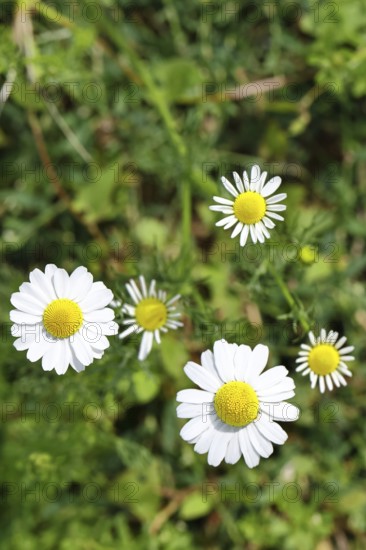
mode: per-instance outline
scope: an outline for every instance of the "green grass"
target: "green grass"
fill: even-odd
[[[366,544],[364,357],[366,352],[365,231],[365,10],[358,0],[328,3],[284,2],[255,8],[253,2],[146,1],[102,0],[96,3],[80,2],[71,13],[65,2],[29,2],[26,14],[9,2],[0,11],[0,86],[11,94],[0,107],[1,227],[0,285],[2,334],[0,356],[1,547],[13,550],[197,549],[363,549]],[[172,293],[181,292],[185,329],[169,333],[142,364],[137,359],[139,338],[113,339],[104,357],[79,374],[69,369],[64,376],[42,371],[41,363],[28,363],[25,352],[16,352],[9,331],[10,296],[36,267],[42,268],[51,262],[70,271],[82,264],[114,291],[116,298],[126,300],[125,281],[142,273]],[[284,426],[290,439],[252,471],[242,462],[213,468],[178,436],[184,422],[176,418],[176,391],[192,386],[182,368],[222,336],[231,342],[269,345],[269,366],[285,364],[296,381],[295,403],[302,409],[299,421]],[[267,244],[243,248],[216,224],[220,214],[208,210],[213,195],[226,196],[219,177],[249,168],[256,162],[271,175],[281,175],[287,196],[285,222],[275,227]],[[349,386],[324,395],[310,389],[309,380],[295,373],[295,359],[308,327],[340,331],[356,349]],[[315,263],[304,264],[299,251],[309,244],[317,251]]]

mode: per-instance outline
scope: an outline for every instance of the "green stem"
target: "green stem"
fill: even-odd
[[[283,279],[274,266],[272,262],[268,261],[267,264],[268,268],[287,302],[290,307],[292,311],[296,312],[298,320],[300,323],[304,331],[307,333],[311,330],[310,324],[305,314],[301,311],[297,302],[291,293]]]

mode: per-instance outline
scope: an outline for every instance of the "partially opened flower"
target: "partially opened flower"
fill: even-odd
[[[308,334],[311,345],[301,344],[302,349],[299,353],[299,358],[295,361],[300,364],[296,369],[297,372],[302,372],[303,376],[310,374],[311,387],[314,389],[318,382],[321,393],[324,393],[326,387],[331,391],[334,385],[338,387],[348,385],[343,375],[351,377],[352,373],[348,368],[346,361],[353,361],[354,357],[348,354],[353,352],[355,346],[349,346],[343,347],[347,339],[343,336],[338,340],[339,333],[331,331],[327,334],[325,329],[321,329],[320,336],[316,339],[312,331]]]
[[[109,342],[105,335],[117,334],[118,326],[114,321],[114,311],[106,307],[113,300],[113,293],[101,282],[93,282],[93,275],[84,267],[77,267],[69,277],[66,271],[49,263],[43,272],[37,268],[29,274],[29,281],[20,285],[19,292],[11,294],[11,302],[17,309],[10,311],[10,319],[15,323],[11,328],[12,335],[18,337],[13,344],[17,350],[27,350],[27,358],[33,362],[42,358],[42,368],[47,371],[55,369],[58,374],[64,374],[70,365],[78,372],[82,371],[96,359],[102,358],[105,349],[109,347]]]
[[[138,360],[144,360],[151,351],[154,337],[158,345],[161,342],[160,333],[183,326],[183,323],[177,320],[182,314],[177,312],[175,304],[181,295],[176,295],[168,300],[166,291],[156,290],[156,281],[152,280],[148,290],[144,277],[139,275],[140,289],[132,278],[126,285],[126,288],[134,304],[135,305],[124,304],[121,310],[131,318],[123,321],[123,324],[129,327],[118,336],[122,339],[132,334],[138,334],[143,333],[138,356]]]
[[[215,196],[213,198],[217,205],[210,206],[210,210],[222,212],[226,216],[215,224],[219,226],[223,226],[225,230],[234,227],[230,238],[234,238],[240,235],[240,245],[245,247],[249,234],[254,244],[258,241],[262,244],[270,235],[268,229],[272,229],[276,226],[273,220],[285,220],[277,212],[286,210],[286,205],[278,204],[287,197],[286,192],[271,196],[281,185],[281,178],[277,176],[273,177],[265,184],[267,172],[261,172],[258,165],[252,167],[250,180],[246,171],[243,172],[243,180],[238,173],[233,172],[236,188],[224,177],[221,178],[224,187],[234,198],[234,200]]]
[[[287,376],[288,370],[283,366],[277,366],[262,373],[267,363],[269,351],[268,346],[258,345],[252,350],[248,345],[229,344],[224,340],[215,342],[213,353],[209,350],[201,354],[202,365],[189,361],[184,369],[188,377],[202,389],[188,389],[178,392],[176,400],[182,403],[177,407],[177,417],[190,419],[180,432],[181,438],[194,445],[194,450],[199,454],[208,453],[208,463],[213,466],[218,466],[224,459],[227,463],[234,464],[242,457],[250,469],[258,465],[261,457],[268,457],[274,452],[272,443],[283,444],[289,436],[276,421],[293,421],[298,418],[299,410],[293,405],[284,401],[294,396],[294,381]]]

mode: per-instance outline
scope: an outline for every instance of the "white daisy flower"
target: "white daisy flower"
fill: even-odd
[[[166,292],[161,290],[156,290],[156,281],[152,280],[148,290],[144,276],[139,275],[140,289],[132,278],[125,286],[134,304],[135,305],[124,304],[121,311],[132,318],[123,321],[123,325],[130,325],[118,337],[122,339],[134,333],[137,334],[143,332],[138,358],[141,361],[147,357],[152,348],[154,336],[157,343],[161,343],[160,333],[183,326],[183,323],[177,320],[181,315],[176,309],[175,303],[180,298],[179,294],[168,300]]]
[[[177,408],[177,417],[192,419],[181,429],[180,436],[186,441],[195,445],[194,450],[201,454],[208,453],[208,463],[213,466],[217,466],[223,461],[234,465],[243,455],[247,467],[252,468],[258,465],[261,457],[268,457],[274,452],[272,443],[283,444],[289,436],[276,421],[295,421],[299,415],[298,407],[284,401],[294,396],[294,381],[287,376],[288,370],[283,366],[277,366],[261,374],[267,363],[269,352],[268,347],[260,344],[253,349],[246,345],[229,344],[225,340],[215,341],[213,353],[209,350],[201,354],[202,366],[193,362],[188,362],[184,369],[188,377],[202,389],[185,389],[177,393],[177,401],[182,402]]]
[[[114,321],[114,311],[106,307],[113,300],[113,293],[101,282],[93,282],[93,275],[84,267],[77,267],[70,276],[66,271],[49,263],[43,272],[39,269],[33,270],[29,276],[30,282],[26,282],[21,285],[18,292],[12,294],[10,301],[16,309],[10,312],[10,319],[15,323],[11,328],[12,335],[17,337],[14,343],[16,350],[27,350],[27,358],[32,362],[42,359],[42,366],[45,371],[56,370],[57,374],[64,374],[70,365],[78,372],[82,371],[96,359],[100,359],[110,344],[106,336],[117,334],[118,326]]]
[[[210,210],[222,212],[226,216],[215,224],[218,226],[223,226],[225,230],[234,227],[230,238],[236,238],[240,233],[240,245],[245,247],[249,234],[254,243],[259,242],[264,243],[265,239],[270,237],[269,229],[273,229],[275,225],[274,220],[285,220],[278,212],[286,210],[286,205],[278,204],[287,197],[286,192],[271,196],[281,185],[281,178],[277,176],[273,177],[265,184],[267,172],[262,172],[257,164],[251,168],[251,177],[244,171],[242,180],[237,172],[233,172],[236,188],[224,177],[221,178],[224,187],[234,198],[234,200],[213,196],[214,201],[219,205],[210,206]]]
[[[316,339],[312,331],[308,334],[311,345],[301,344],[302,349],[299,353],[299,357],[295,362],[300,364],[296,369],[297,372],[302,372],[303,376],[309,374],[312,388],[314,389],[318,382],[321,393],[324,393],[326,387],[332,392],[334,385],[338,387],[348,385],[343,375],[351,377],[352,373],[349,369],[345,361],[353,361],[354,357],[348,354],[353,352],[354,346],[341,347],[345,344],[347,338],[343,336],[338,340],[339,333],[331,331],[327,334],[325,329],[321,329],[320,336]]]

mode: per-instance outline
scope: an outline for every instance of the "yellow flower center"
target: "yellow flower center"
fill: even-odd
[[[235,200],[233,207],[234,213],[238,220],[243,223],[248,224],[254,224],[260,221],[264,217],[266,210],[266,202],[264,198],[257,192],[248,191],[238,195]]]
[[[309,265],[313,263],[317,260],[317,251],[315,247],[308,245],[306,245],[300,249],[300,260],[305,264]]]
[[[325,375],[330,373],[334,371],[338,366],[340,361],[340,357],[338,352],[333,345],[329,344],[318,344],[310,351],[308,359],[308,363],[311,370],[316,374],[321,375]]]
[[[224,423],[237,427],[242,427],[252,422],[257,417],[259,410],[259,401],[255,391],[249,384],[239,381],[233,381],[225,384],[218,390],[215,396],[214,403],[215,409],[218,416]]]
[[[152,297],[150,298],[146,298],[140,301],[136,307],[135,313],[136,319],[139,325],[148,331],[153,331],[160,328],[165,325],[167,318],[167,309],[164,303],[156,298]]]
[[[44,311],[43,316],[43,323],[48,333],[57,338],[66,338],[71,336],[79,330],[82,324],[83,320],[82,312],[78,304],[71,300],[67,299],[57,299],[48,304],[48,305]]]

